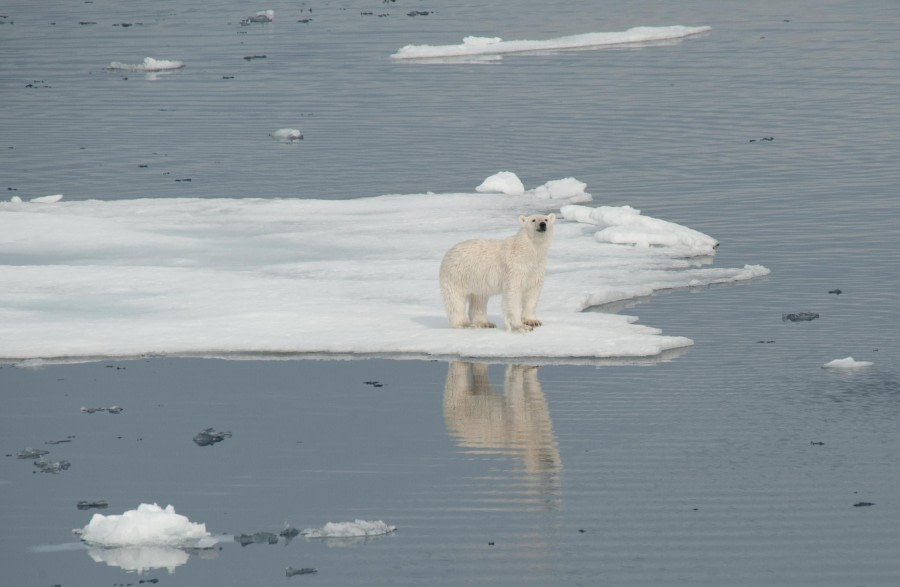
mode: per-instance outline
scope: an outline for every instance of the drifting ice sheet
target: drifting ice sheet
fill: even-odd
[[[648,357],[693,344],[688,338],[662,335],[658,329],[634,324],[636,317],[581,311],[589,306],[648,295],[658,290],[740,281],[769,273],[759,265],[731,269],[708,267],[716,240],[679,225],[649,218],[630,208],[607,208],[599,214],[605,226],[596,225],[590,207],[557,223],[538,313],[545,325],[528,334],[508,333],[502,329],[458,330],[448,328],[438,286],[438,267],[445,250],[459,241],[478,237],[501,238],[516,233],[518,215],[553,209],[587,198],[581,183],[570,177],[552,200],[532,189],[519,196],[474,193],[393,195],[338,201],[291,199],[159,199],[61,202],[53,204],[0,203],[0,359],[129,357],[150,354],[215,356],[319,353],[462,357],[485,359],[538,359],[549,362],[604,358]],[[614,227],[631,225],[642,222],[631,244],[613,244],[593,235]],[[487,308],[494,321],[500,324],[498,297]],[[663,246],[647,246],[650,231]]]
[[[445,45],[441,46],[423,45],[406,45],[390,56],[394,59],[440,59],[507,54],[511,53],[534,52],[592,48],[616,45],[644,43],[675,40],[710,31],[711,27],[706,26],[692,27],[675,25],[662,27],[635,27],[622,32],[599,32],[574,35],[545,40],[518,40],[504,41],[498,37],[465,37],[461,45]]]
[[[299,533],[308,538],[315,538],[319,539],[330,538],[358,538],[383,535],[396,531],[396,527],[388,525],[382,521],[369,521],[356,519],[355,522],[327,523],[321,528],[307,528]]]

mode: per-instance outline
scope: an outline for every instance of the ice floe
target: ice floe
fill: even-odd
[[[487,37],[467,36],[459,45],[405,45],[390,57],[397,60],[434,60],[483,56],[494,56],[511,53],[540,52],[579,49],[586,49],[628,44],[637,44],[676,40],[710,31],[712,27],[706,26],[641,26],[618,32],[597,32],[573,35],[543,40],[515,40],[505,41],[498,37]]]
[[[650,295],[655,291],[748,280],[770,272],[759,264],[727,269],[712,267],[717,240],[686,227],[647,216],[627,206],[590,208],[582,203],[591,198],[583,182],[567,177],[518,194],[466,192],[461,193],[390,195],[343,200],[210,198],[62,201],[51,206],[0,201],[0,358],[36,367],[48,361],[153,355],[241,357],[253,356],[364,355],[512,360],[526,358],[544,363],[651,357],[693,344],[690,339],[636,323],[637,317],[581,310],[596,305]],[[437,272],[442,256],[454,243],[471,238],[501,238],[516,233],[519,215],[560,209],[565,212],[557,222],[537,315],[545,325],[526,335],[498,330],[449,329],[440,295]],[[494,297],[488,307],[489,318],[499,316],[500,300]],[[521,181],[510,171],[505,187]]]
[[[377,536],[388,534],[396,531],[397,527],[389,525],[382,521],[368,521],[358,519],[352,522],[327,523],[321,528],[306,528],[299,533],[308,538],[322,539],[333,538],[359,538]]]
[[[87,545],[106,548],[135,547],[202,548],[210,548],[219,541],[206,530],[205,524],[192,522],[186,517],[176,513],[172,505],[163,508],[155,504],[142,503],[134,510],[129,510],[120,515],[112,515],[94,514],[89,523],[79,530],[75,531]]]
[[[833,360],[823,365],[823,368],[829,369],[852,370],[864,368],[874,365],[874,362],[868,361],[858,361],[851,357],[845,357],[847,358]]]
[[[157,72],[184,68],[185,64],[181,61],[171,60],[157,59],[150,57],[145,57],[142,63],[136,64],[129,64],[116,61],[110,63],[108,69],[145,72]]]

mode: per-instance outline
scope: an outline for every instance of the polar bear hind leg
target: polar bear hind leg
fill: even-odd
[[[470,327],[477,328],[494,328],[495,324],[489,321],[487,317],[487,307],[489,296],[481,295],[472,293],[467,296],[469,311]]]

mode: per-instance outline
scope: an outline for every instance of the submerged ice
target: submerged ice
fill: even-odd
[[[710,268],[718,241],[692,229],[648,216],[630,207],[586,206],[591,197],[584,183],[570,177],[519,191],[520,180],[508,171],[481,193],[387,195],[346,200],[270,199],[151,199],[44,203],[0,202],[0,358],[10,360],[113,357],[155,354],[215,356],[322,353],[458,357],[493,359],[531,358],[549,362],[579,359],[646,357],[693,344],[689,338],[665,335],[631,316],[581,311],[590,306],[648,295],[660,290],[741,281],[768,274],[759,264],[733,268]],[[449,329],[441,300],[437,276],[441,257],[452,244],[471,238],[503,238],[517,231],[517,215],[561,209],[537,314],[545,325],[526,336],[497,330]],[[499,315],[499,298],[488,306],[489,317]]]

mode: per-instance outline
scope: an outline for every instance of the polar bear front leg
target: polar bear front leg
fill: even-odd
[[[507,329],[512,332],[529,332],[534,328],[522,322],[523,296],[520,289],[511,288],[503,293],[503,299],[502,304],[505,324]]]
[[[537,283],[528,288],[524,296],[524,310],[522,322],[527,326],[538,327],[543,324],[536,316],[536,308],[542,288],[543,280],[539,280]]]
[[[487,317],[487,307],[489,296],[472,294],[468,296],[470,327],[475,328],[494,328],[496,325],[489,321]]]

